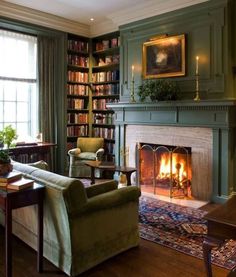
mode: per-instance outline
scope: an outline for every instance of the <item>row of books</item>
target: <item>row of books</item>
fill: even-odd
[[[99,66],[103,66],[111,64],[118,64],[119,62],[120,56],[118,55],[108,55],[110,56],[100,57],[97,61],[97,65]]]
[[[5,188],[11,190],[19,190],[31,187],[33,186],[34,181],[30,179],[23,178],[21,173],[17,171],[12,171],[2,176],[0,176],[0,186],[1,188]]]
[[[68,42],[68,50],[76,51],[81,52],[88,52],[88,42],[75,40],[69,39]]]
[[[81,126],[71,126],[67,127],[67,136],[88,136],[88,127],[87,125],[83,125]]]
[[[88,114],[86,113],[67,113],[67,120],[68,124],[80,124],[78,123],[84,124],[82,123],[87,124],[88,122]]]
[[[102,137],[106,139],[114,139],[114,129],[112,128],[94,127],[96,128],[93,128],[93,136],[98,137]]]
[[[119,79],[119,70],[115,70],[111,71],[105,71],[94,73],[92,75],[92,81],[95,82],[101,82],[118,81]]]
[[[96,109],[103,110],[107,110],[106,104],[109,103],[115,103],[116,101],[116,99],[94,99],[92,103],[92,108],[96,110]]]
[[[93,118],[93,122],[96,124],[114,124],[114,114],[110,113],[108,114],[94,113]]]
[[[93,88],[93,95],[98,95],[96,96],[103,95],[119,95],[119,84],[104,84],[102,85],[94,85]]]
[[[77,66],[88,67],[88,63],[89,65],[88,61],[89,61],[88,57],[81,56],[70,54],[68,54],[67,57],[67,61],[69,65],[73,65]]]
[[[69,98],[71,99],[67,99],[67,105],[68,109],[86,109],[85,104],[85,103],[88,104],[86,103],[88,102],[83,99],[77,99],[71,98],[73,99]]]
[[[86,72],[75,71],[69,70],[67,74],[68,74],[68,81],[75,82],[88,82],[88,73]]]
[[[67,94],[72,95],[82,95],[87,96],[89,92],[89,90],[88,86],[84,85],[72,84],[67,84]]]
[[[118,37],[115,38],[109,39],[110,40],[106,39],[105,39],[101,41],[96,43],[95,46],[95,50],[98,51],[106,50],[110,48],[112,48],[119,47],[120,43],[120,38]]]

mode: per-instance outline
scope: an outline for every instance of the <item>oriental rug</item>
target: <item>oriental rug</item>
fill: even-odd
[[[183,253],[199,258],[203,259],[202,242],[207,229],[206,221],[202,218],[206,212],[202,210],[182,206],[145,196],[141,196],[140,200],[139,215],[140,236],[144,239],[157,243],[163,246],[169,247]],[[236,241],[230,240],[218,249],[212,249],[212,263],[218,266],[231,269],[236,265]]]

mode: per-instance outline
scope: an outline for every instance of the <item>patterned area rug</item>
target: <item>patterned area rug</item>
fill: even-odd
[[[207,229],[206,223],[203,219],[203,217],[206,212],[201,210],[182,206],[144,196],[141,196],[140,201],[140,210],[139,214],[140,228],[140,232],[141,238],[169,247],[186,254],[203,259],[202,242]],[[236,241],[230,240],[225,243],[221,248],[212,250],[212,263],[219,266],[229,269],[232,269],[236,264]]]

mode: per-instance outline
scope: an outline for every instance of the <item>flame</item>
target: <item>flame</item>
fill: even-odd
[[[157,177],[159,179],[166,178],[170,178],[172,172],[172,177],[176,179],[181,182],[182,181],[187,178],[187,169],[186,160],[184,159],[179,158],[177,154],[173,154],[172,157],[172,171],[171,173],[171,168],[169,154],[165,154],[167,153],[161,155],[161,157],[160,166],[158,171],[159,173]]]

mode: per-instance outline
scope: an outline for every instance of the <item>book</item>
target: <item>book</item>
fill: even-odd
[[[3,187],[1,186],[6,186],[8,183],[16,181],[20,179],[21,179],[22,175],[21,172],[16,171],[12,171],[4,175],[0,176],[0,186]]]
[[[32,187],[32,186],[34,182],[33,180],[29,179],[21,178],[21,179],[14,182],[8,183],[7,185],[7,189],[16,190],[26,189],[27,188]]]

